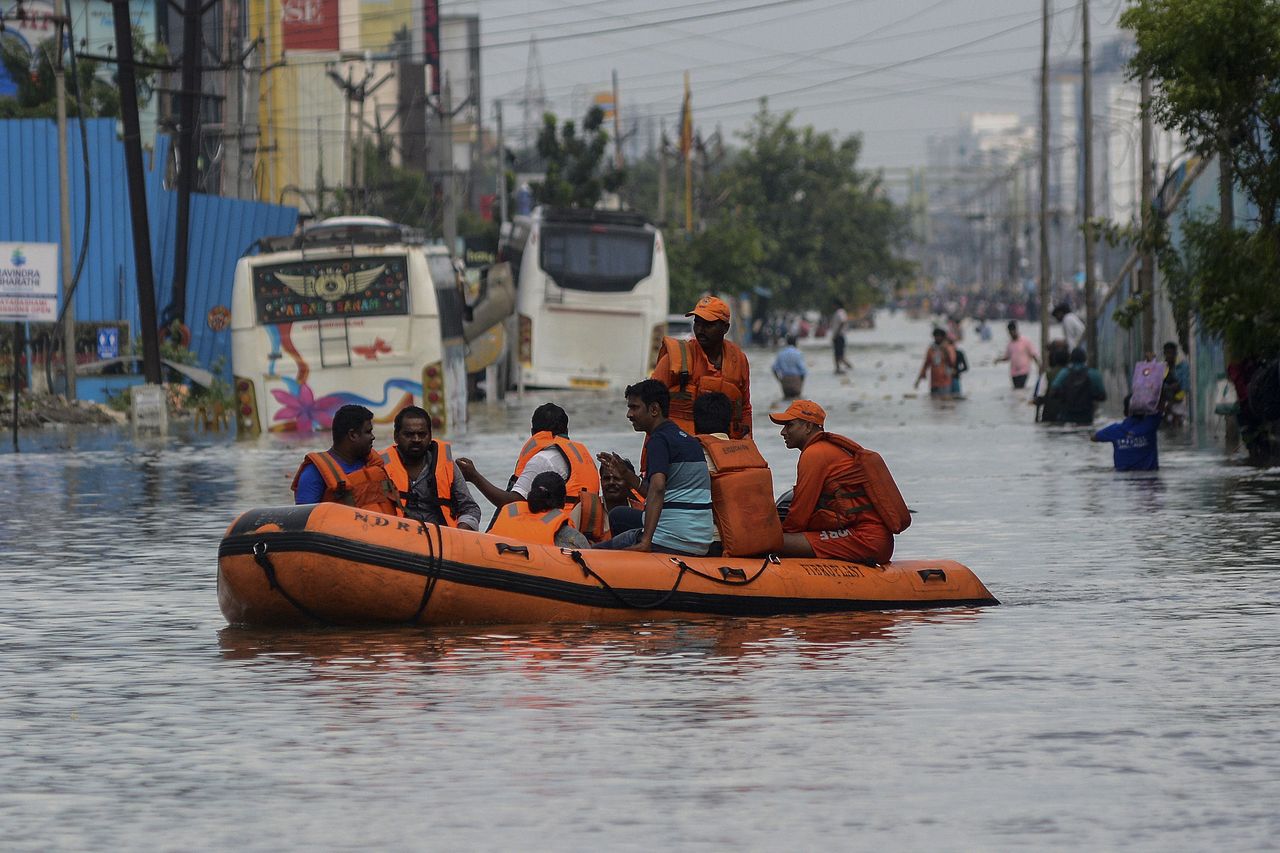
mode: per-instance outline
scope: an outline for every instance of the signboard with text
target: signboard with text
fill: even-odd
[[[281,0],[281,24],[284,48],[288,51],[339,51],[339,0]]]
[[[58,245],[50,243],[0,243],[0,321],[54,322],[57,318],[59,282],[58,277]]]

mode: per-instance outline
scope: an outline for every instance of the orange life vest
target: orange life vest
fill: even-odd
[[[607,512],[599,494],[584,491],[580,494],[580,498],[577,509],[578,519],[573,525],[593,542],[601,542],[610,538],[607,522]]]
[[[749,368],[747,358],[740,348],[728,341],[723,341],[723,362],[718,376],[708,374],[712,367],[704,352],[694,341],[665,337],[663,345],[671,375],[669,417],[687,433],[694,436],[693,403],[700,394],[712,392],[724,393],[730,399],[731,409],[729,436],[735,439],[749,437],[752,426],[745,416],[745,405],[749,395]]]
[[[534,544],[554,545],[555,536],[561,528],[570,523],[569,514],[563,510],[555,509],[540,513],[533,513],[526,501],[518,501],[506,504],[497,511],[494,522],[489,531],[491,535],[502,536]]]
[[[597,496],[600,491],[600,476],[593,457],[585,445],[563,436],[555,435],[548,431],[535,433],[522,447],[508,489],[515,483],[533,456],[549,447],[555,447],[563,454],[569,466],[570,472],[566,482],[566,510],[571,510],[581,499],[584,492]]]
[[[848,527],[856,523],[856,516],[862,512],[873,510],[891,533],[899,534],[911,525],[910,512],[894,480],[881,456],[840,435],[824,431],[812,440],[830,441],[852,456],[855,464],[855,471],[840,481],[826,483],[811,521],[810,530],[832,530]]]
[[[778,552],[783,544],[783,530],[774,501],[772,474],[752,439],[722,439],[700,434],[698,439],[716,470],[711,475],[711,491],[714,518],[726,556],[749,556]]]
[[[330,452],[309,452],[295,475],[291,488],[296,492],[301,474],[308,464],[313,465],[321,476],[326,486],[322,501],[339,503],[392,515],[401,515],[397,490],[379,454],[371,450],[362,469],[349,473],[345,472],[337,460]]]
[[[427,454],[431,464],[436,496],[434,501],[426,500],[432,505],[438,506],[448,527],[457,527],[452,496],[455,471],[450,443],[434,439],[435,452]],[[412,510],[421,507],[424,499],[410,492],[409,477],[396,446],[392,445],[380,454],[389,475],[398,490],[400,501],[407,517]]]

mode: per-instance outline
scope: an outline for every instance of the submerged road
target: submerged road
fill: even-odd
[[[1004,344],[1002,325],[988,345],[967,339],[966,399],[938,403],[911,391],[930,327],[886,316],[877,330],[850,334],[851,377],[832,376],[830,349],[810,349],[808,395],[828,409],[829,427],[883,453],[916,517],[897,545],[898,557],[952,557],[972,567],[1004,604],[990,609],[763,619],[712,619],[616,627],[568,626],[451,630],[258,632],[226,627],[215,601],[216,544],[227,524],[244,508],[289,501],[288,482],[303,452],[329,443],[267,436],[253,442],[180,435],[163,444],[135,444],[113,431],[26,435],[0,486],[0,667],[5,683],[0,714],[0,820],[6,849],[728,849],[1272,849],[1280,828],[1280,594],[1280,471],[1256,471],[1163,435],[1159,473],[1115,474],[1108,447],[1089,444],[1086,429],[1035,426],[1026,393],[1010,389],[1005,365],[989,365]],[[477,409],[459,448],[495,481],[507,475],[535,404],[555,398],[570,411],[573,437],[638,459],[640,440],[623,418],[620,394],[537,394]],[[765,415],[780,396],[768,369],[773,353],[751,351],[757,439],[784,492],[796,465]]]

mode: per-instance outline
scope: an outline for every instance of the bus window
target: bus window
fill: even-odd
[[[407,292],[407,262],[404,256],[379,256],[375,257],[305,261],[256,267],[253,271],[253,293],[259,324],[272,324],[340,317],[403,315],[408,313]]]
[[[596,225],[547,225],[542,228],[541,267],[558,285],[566,289],[606,293],[629,292],[642,280],[650,275],[653,263],[655,234],[651,231],[625,230]]]

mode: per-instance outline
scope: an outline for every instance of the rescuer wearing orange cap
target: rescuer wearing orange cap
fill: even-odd
[[[750,436],[752,425],[748,359],[740,348],[724,338],[730,326],[730,308],[724,301],[714,296],[703,296],[686,316],[693,317],[694,340],[679,340],[669,337],[664,338],[652,376],[668,387],[671,396],[669,418],[688,434],[694,434],[693,402],[701,393],[720,392],[729,397],[732,411],[729,435],[736,440]]]
[[[783,556],[807,556],[877,565],[891,560],[895,535],[910,525],[910,513],[881,456],[842,436],[824,430],[826,413],[815,401],[796,400],[783,412],[769,414],[770,420],[782,426],[781,434],[787,447],[800,450],[793,498],[784,524]]]

